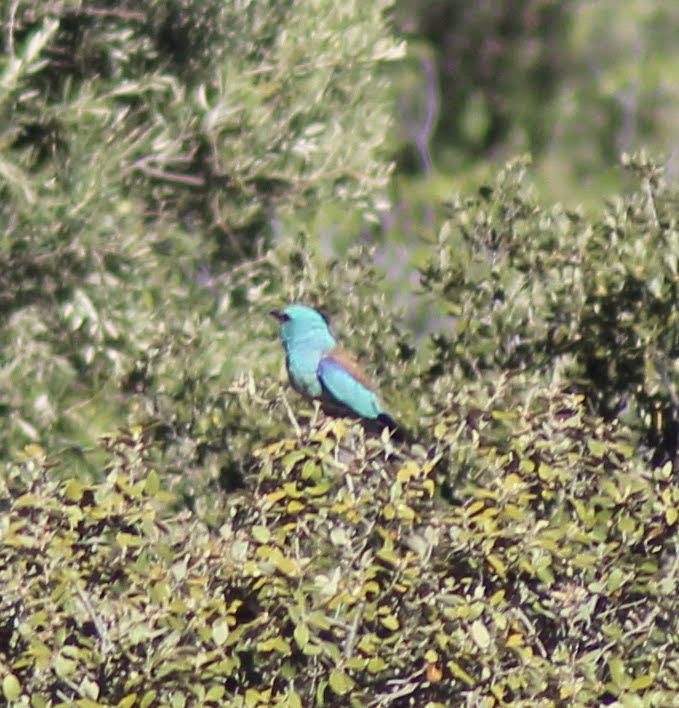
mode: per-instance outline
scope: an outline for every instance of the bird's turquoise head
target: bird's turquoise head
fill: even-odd
[[[335,347],[337,343],[330,330],[328,320],[316,309],[300,304],[291,304],[280,310],[274,310],[269,313],[281,323],[280,336],[286,351],[300,347],[321,352],[327,351]]]

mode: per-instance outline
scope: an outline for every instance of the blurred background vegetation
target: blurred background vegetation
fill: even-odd
[[[110,452],[134,439],[143,451],[135,464],[175,493],[173,508],[189,508],[216,529],[229,512],[229,492],[276,468],[291,473],[305,462],[261,447],[292,434],[281,396],[288,391],[276,329],[265,313],[291,300],[323,306],[341,339],[368,364],[396,417],[418,434],[430,474],[448,501],[461,502],[499,459],[499,476],[541,468],[535,442],[515,450],[520,425],[541,437],[529,413],[533,399],[542,413],[582,404],[582,427],[573,426],[566,446],[589,473],[599,461],[626,481],[630,468],[663,470],[668,495],[659,501],[645,486],[639,529],[663,517],[663,534],[677,523],[662,505],[675,503],[674,473],[679,439],[677,145],[679,122],[679,11],[662,2],[513,0],[508,2],[188,0],[33,2],[4,0],[0,65],[0,450],[7,461],[45,458],[40,474],[95,484],[117,472]],[[304,422],[308,405],[291,395],[292,406]],[[460,426],[465,421],[480,433],[471,443]],[[510,414],[506,430],[492,427]],[[517,376],[522,385],[496,385]],[[556,483],[543,468],[542,483]]]

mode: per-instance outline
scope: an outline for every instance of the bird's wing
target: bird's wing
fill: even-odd
[[[374,392],[375,387],[368,377],[363,369],[354,358],[343,349],[339,347],[336,347],[323,357],[330,367],[334,366],[341,369],[367,389]]]
[[[383,412],[379,404],[372,384],[356,362],[342,350],[334,349],[320,360],[318,371],[318,376],[327,399],[331,403],[337,404],[360,416],[371,419],[376,418]]]

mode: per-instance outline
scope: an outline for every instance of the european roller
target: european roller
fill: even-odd
[[[328,319],[317,310],[301,304],[292,304],[281,310],[274,310],[269,313],[281,323],[280,333],[286,356],[286,366],[291,384],[300,393],[310,399],[319,401],[322,407],[331,414],[362,418],[376,425],[396,430],[396,423],[382,408],[374,387],[354,359],[340,348],[330,329]]]

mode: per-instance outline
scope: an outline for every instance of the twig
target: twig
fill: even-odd
[[[403,684],[403,686],[392,693],[384,693],[380,695],[367,705],[372,706],[393,705],[394,699],[411,694],[421,685],[420,681],[413,680],[412,678],[405,678],[407,679],[389,681],[389,684]]]
[[[289,417],[295,429],[296,434],[298,438],[302,437],[301,429],[298,423],[290,405],[284,392],[283,391],[282,396],[283,402]]]
[[[422,125],[417,125],[404,99],[401,102],[401,109],[404,123],[416,148],[421,163],[423,174],[429,176],[433,167],[428,144],[435,125],[436,118],[439,108],[438,90],[434,63],[428,59],[420,62],[426,76],[425,113]]]
[[[524,624],[525,627],[530,630],[532,637],[536,644],[542,656],[546,659],[548,655],[546,650],[543,644],[538,635],[534,625],[520,607],[516,607],[515,610]]]
[[[104,655],[109,653],[113,645],[111,641],[105,626],[95,611],[92,605],[79,584],[76,584],[76,591],[81,600],[91,617],[102,643],[101,650]]]
[[[359,625],[361,623],[365,607],[365,599],[360,602],[355,615],[355,616],[345,640],[344,647],[344,655],[345,659],[349,659],[352,656],[356,640]]]
[[[653,191],[651,187],[651,180],[647,177],[643,179],[643,187],[647,194],[654,227],[659,227],[659,221],[656,209],[654,196]]]
[[[219,275],[211,278],[210,284],[221,283],[229,280],[239,273],[253,267],[265,262],[269,259],[269,255],[263,255],[239,264]]]
[[[133,163],[132,168],[138,169],[146,174],[162,179],[169,182],[173,182],[192,186],[201,187],[205,185],[205,180],[201,177],[196,177],[189,175],[164,171],[146,164],[146,159]]]
[[[10,6],[9,18],[8,27],[8,53],[10,56],[14,54],[14,31],[16,12],[19,2],[19,0],[13,0]]]
[[[135,20],[144,21],[148,19],[146,14],[141,12],[111,8],[105,9],[95,8],[97,7],[84,6],[81,10],[84,15],[112,17],[128,20]]]

